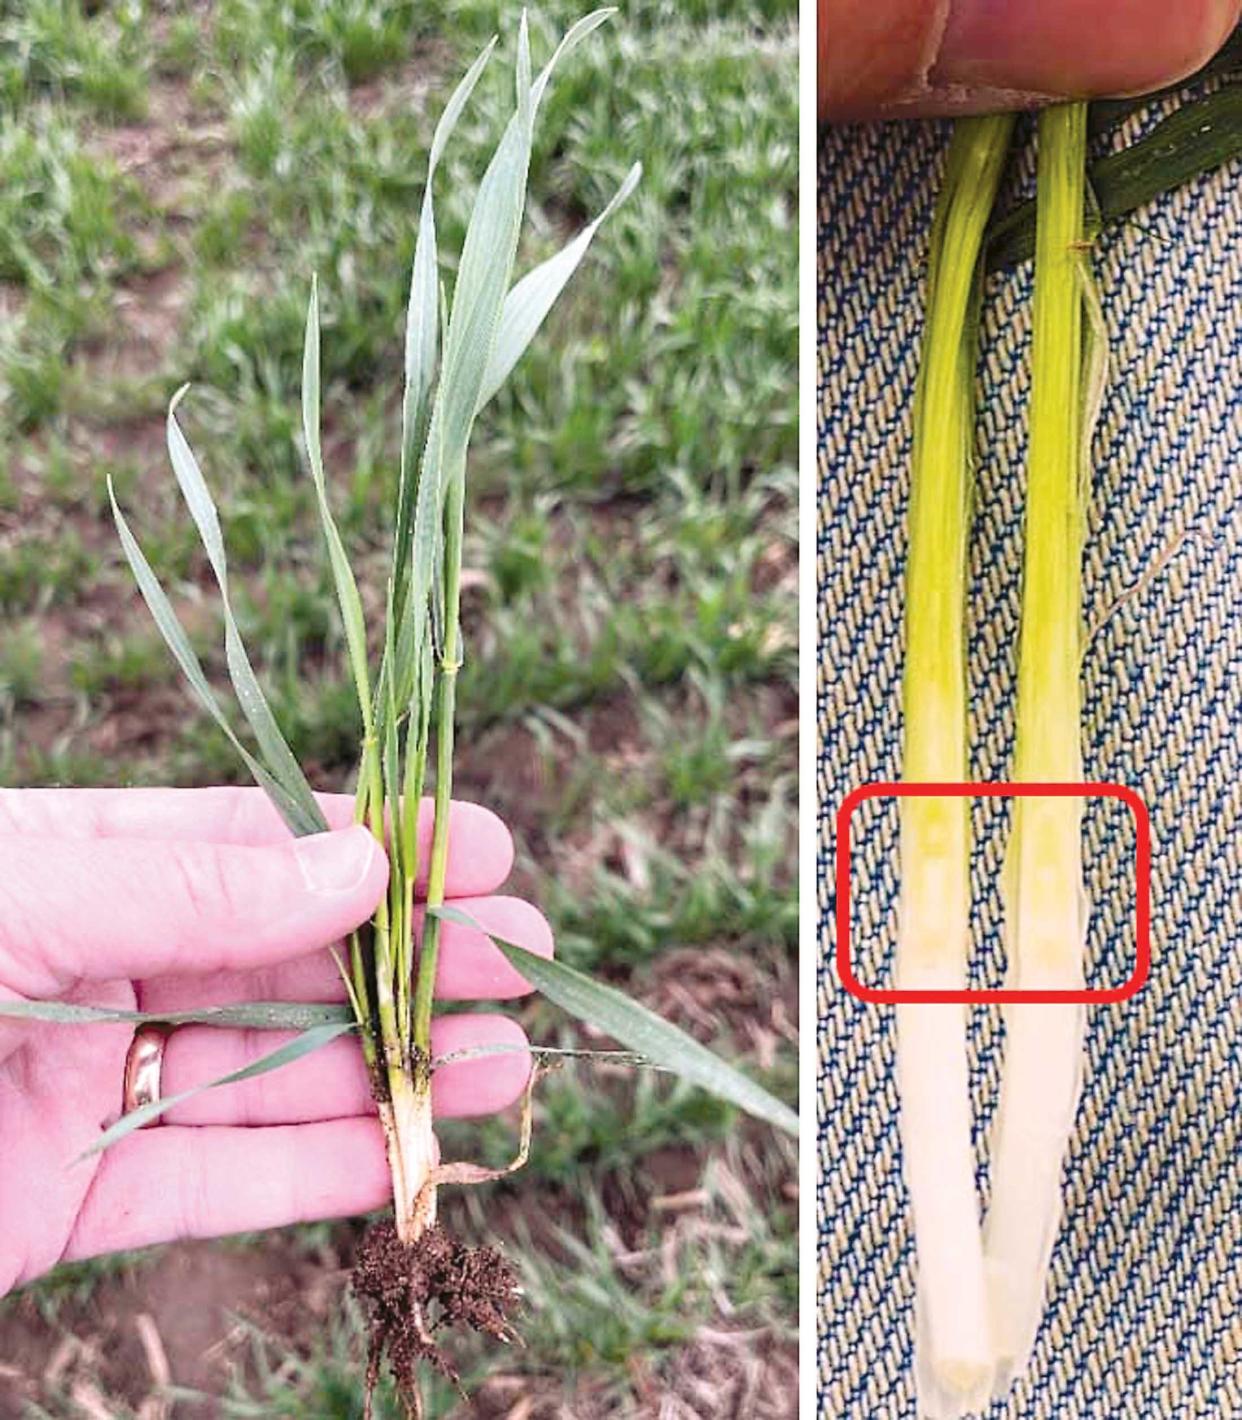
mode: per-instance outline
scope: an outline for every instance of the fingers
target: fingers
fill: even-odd
[[[514,1104],[521,1096],[529,1080],[532,1063],[528,1039],[518,1022],[502,1015],[466,1014],[442,1017],[433,1024],[433,1051],[438,1058],[481,1047],[504,1046],[506,1051],[438,1067],[433,1082],[433,1110],[442,1117],[470,1118],[493,1114]]]
[[[137,839],[227,844],[252,848],[287,844],[291,835],[264,792],[255,788],[219,787],[189,790],[163,789],[17,790],[0,788],[0,837]],[[456,801],[451,806],[449,822],[449,857],[446,890],[451,897],[491,893],[505,881],[513,864],[513,842],[507,827],[493,812],[477,804]],[[332,829],[344,828],[353,823],[354,801],[350,795],[324,794],[316,796]],[[430,798],[420,802],[418,836],[420,861],[425,867],[430,851],[435,808]]]
[[[202,1238],[367,1212],[383,1205],[390,1196],[391,1182],[381,1131],[375,1118],[357,1115],[313,1122],[236,1127],[231,1124],[163,1125],[130,1135],[103,1155],[64,1256],[67,1261],[182,1238]],[[520,1026],[500,1016],[446,1016],[435,1024],[435,1050],[439,1055],[490,1044],[516,1045],[514,1052],[441,1067],[433,1084],[435,1107],[442,1116],[495,1112],[519,1099],[529,1075],[530,1058]],[[321,1092],[329,1080],[327,1074],[303,1079],[303,1089]],[[291,1076],[317,1057],[313,1056],[266,1079]],[[249,1105],[269,1110],[278,1097],[273,1095],[264,1104],[252,1098]],[[327,1062],[333,1075],[347,1062],[340,1058]],[[307,1095],[289,1102],[305,1113]],[[347,1103],[336,1084],[338,1103]],[[331,1056],[332,1046],[317,1054]]]
[[[325,1002],[346,1000],[339,974],[328,953],[318,952],[264,968],[200,975],[166,976],[139,984],[139,1007],[150,1012],[169,1012],[252,1001]],[[529,993],[530,985],[507,961],[485,932],[449,922],[442,923],[436,994],[440,1000],[512,999]],[[539,911],[524,900],[507,896],[455,899],[452,905],[498,936],[545,958],[554,955],[551,927]],[[419,909],[415,925],[417,938],[421,941],[424,913]]]
[[[1067,0],[954,0],[938,4],[913,0],[819,0],[818,79],[821,117],[853,118],[1008,108],[1048,99],[1142,92],[1172,83],[1197,69],[1218,50],[1242,14],[1242,0]]]
[[[0,789],[0,835],[57,838],[141,838],[226,843],[248,846],[275,844],[288,838],[290,832],[264,792],[256,788],[224,786],[195,789],[138,788],[56,789]],[[316,798],[331,828],[348,827],[354,820],[354,799],[347,794],[316,794]]]
[[[479,923],[480,930],[450,921],[441,921],[436,993],[440,1000],[503,1000],[527,995],[532,989],[529,982],[511,965],[487,934],[491,933],[544,958],[552,958],[554,950],[552,928],[535,906],[517,897],[495,896],[486,898],[454,900],[452,906]],[[416,927],[420,942],[425,925],[424,916],[420,910]]]
[[[963,85],[973,89],[1012,89],[1065,97],[1084,97],[1104,93],[1134,93],[1171,83],[1201,67],[1223,43],[1240,16],[1237,0],[1183,0],[1172,6],[1165,0],[1014,0],[1003,6],[987,0],[958,0],[952,5],[934,76],[939,85]]]
[[[307,1123],[364,1116],[375,1111],[370,1085],[356,1039],[340,1039],[293,1064],[237,1084],[212,1089],[166,1112],[168,1125],[230,1125],[247,1127]],[[433,1111],[438,1119],[487,1115],[508,1107],[521,1097],[532,1065],[529,1044],[520,1024],[504,1016],[480,1013],[439,1017],[432,1025],[432,1049],[437,1058],[475,1049],[494,1049],[495,1053],[454,1061],[438,1067],[433,1077]],[[249,1032],[186,1026],[170,1036],[166,1049],[161,1090],[168,1096],[243,1068],[293,1037],[283,1032]]]
[[[386,856],[365,828],[354,827],[266,847],[119,839],[43,840],[24,836],[3,841],[5,871],[0,880],[0,960],[7,986],[32,996],[55,994],[77,979],[95,980],[261,967],[327,946],[370,917],[387,884]]]
[[[154,1128],[132,1134],[104,1154],[68,1245],[65,1261],[182,1238],[202,1238],[367,1212],[383,1205],[391,1195],[390,1176],[380,1126],[375,1118],[352,1118],[323,1123],[269,1128]]]
[[[817,15],[817,85],[821,118],[843,119],[874,116],[887,106],[923,90],[936,55],[943,24],[944,3],[932,4],[924,0],[872,0],[864,5],[856,0],[819,0]]]

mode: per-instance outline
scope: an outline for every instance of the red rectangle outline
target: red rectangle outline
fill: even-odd
[[[836,814],[836,880],[837,970],[845,989],[863,1001],[878,1004],[921,1003],[1116,1003],[1132,998],[1149,979],[1151,958],[1150,925],[1150,814],[1139,794],[1127,785],[1106,782],[1050,783],[996,781],[956,783],[877,782],[860,786],[847,795]],[[855,975],[849,955],[850,907],[850,818],[856,806],[869,799],[888,797],[1008,797],[1105,797],[1119,800],[1129,808],[1134,818],[1136,846],[1136,962],[1133,974],[1120,986],[1094,989],[1034,990],[1004,988],[945,990],[888,989],[867,987]]]

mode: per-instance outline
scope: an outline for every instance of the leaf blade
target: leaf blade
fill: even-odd
[[[448,141],[498,42],[494,36],[468,69],[444,108],[433,135],[416,239],[406,316],[401,453],[394,537],[393,578],[395,590],[393,605],[401,610],[420,453],[427,437],[439,339],[439,302],[438,261],[433,189],[436,171]]]
[[[339,1005],[274,1002],[251,1002],[162,1013],[106,1008],[74,1003],[17,1000],[0,1002],[0,1018],[36,1021],[53,1024],[119,1024],[201,1025],[224,1028],[302,1030],[321,1025],[352,1022],[354,1018],[348,1007]]]
[[[479,402],[479,410],[494,397],[535,337],[554,304],[580,264],[599,229],[636,188],[643,172],[641,163],[635,163],[617,191],[601,212],[558,252],[523,276],[510,290],[505,299]]]
[[[1170,191],[1242,156],[1242,84],[1230,84],[1205,96],[1189,101],[1162,120],[1152,131],[1120,151],[1105,156],[1088,165],[1088,180],[1098,202],[1100,225],[1109,226]],[[1019,264],[1035,256],[1035,202],[1031,199],[1021,202],[990,226],[986,262],[991,272]]]
[[[304,775],[277,724],[244,647],[230,602],[225,551],[216,508],[196,459],[176,419],[176,409],[189,386],[182,386],[170,402],[166,423],[167,444],[176,479],[198,531],[219,589],[224,618],[226,662],[240,708],[256,739],[268,773],[297,808],[304,833],[326,831],[328,825]]]
[[[302,392],[303,434],[316,495],[320,521],[326,544],[345,635],[348,655],[365,732],[369,732],[372,711],[364,613],[356,581],[328,500],[320,436],[320,328],[317,278],[313,277],[304,337]]]
[[[159,1117],[170,1109],[208,1090],[250,1079],[291,1064],[330,1043],[353,1028],[352,1023],[314,1026],[277,1049],[239,1069],[217,1079],[141,1106],[124,1115],[100,1135],[78,1158],[77,1162],[107,1149],[137,1129]]]
[[[799,1127],[797,1114],[762,1087],[676,1027],[612,987],[596,981],[561,962],[536,955],[493,934],[458,909],[444,906],[428,910],[442,918],[484,932],[518,971],[545,996],[573,1016],[599,1028],[652,1063],[677,1074],[756,1117],[796,1137]]]
[[[258,784],[269,796],[293,833],[301,835],[319,830],[307,819],[299,802],[287,793],[241,742],[208,682],[202,666],[178,618],[118,505],[110,478],[108,490],[114,519],[124,554],[158,630],[182,671],[195,698],[222,730]]]

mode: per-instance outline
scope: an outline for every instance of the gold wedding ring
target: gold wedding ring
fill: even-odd
[[[144,1024],[136,1029],[125,1060],[122,1100],[122,1113],[130,1113],[135,1109],[158,1101],[161,1097],[161,1083],[164,1053],[172,1028],[167,1026]]]

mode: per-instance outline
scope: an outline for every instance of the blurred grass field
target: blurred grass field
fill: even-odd
[[[522,264],[547,254],[604,202],[636,157],[647,169],[641,189],[611,222],[475,440],[467,539],[467,660],[460,691],[458,793],[490,803],[515,826],[516,881],[551,917],[562,957],[616,981],[750,1067],[786,1100],[796,1096],[796,38],[793,0],[635,0],[557,76],[539,127]],[[365,599],[380,606],[398,423],[402,313],[430,127],[458,73],[495,28],[511,40],[517,13],[483,0],[220,0],[176,4],[0,3],[0,781],[11,784],[206,783],[238,777],[229,748],[191,707],[126,572],[105,507],[110,473],[210,665],[221,670],[214,596],[163,453],[162,414],[171,391],[192,379],[183,419],[225,513],[242,628],[296,752],[319,784],[346,783],[357,733],[325,560],[295,438],[302,319],[311,271],[319,271],[324,326],[325,454],[342,534],[361,554]],[[793,1146],[699,1094],[655,1080],[575,1066],[541,1084],[532,1164],[510,1183],[445,1199],[462,1232],[507,1238],[526,1275],[525,1350],[466,1358],[471,1404],[438,1392],[432,1413],[508,1417],[788,1417],[796,1412],[796,1172]],[[76,1267],[0,1304],[0,1417],[359,1416],[359,1331],[343,1285],[359,1224],[344,1222]],[[468,114],[437,191],[443,250],[455,251],[484,148],[508,99],[498,65]],[[445,1151],[500,1161],[512,1150],[513,1119],[445,1128]],[[580,5],[551,0],[531,13],[537,61]],[[533,1003],[523,1017],[536,1042],[582,1043],[555,1011]]]

